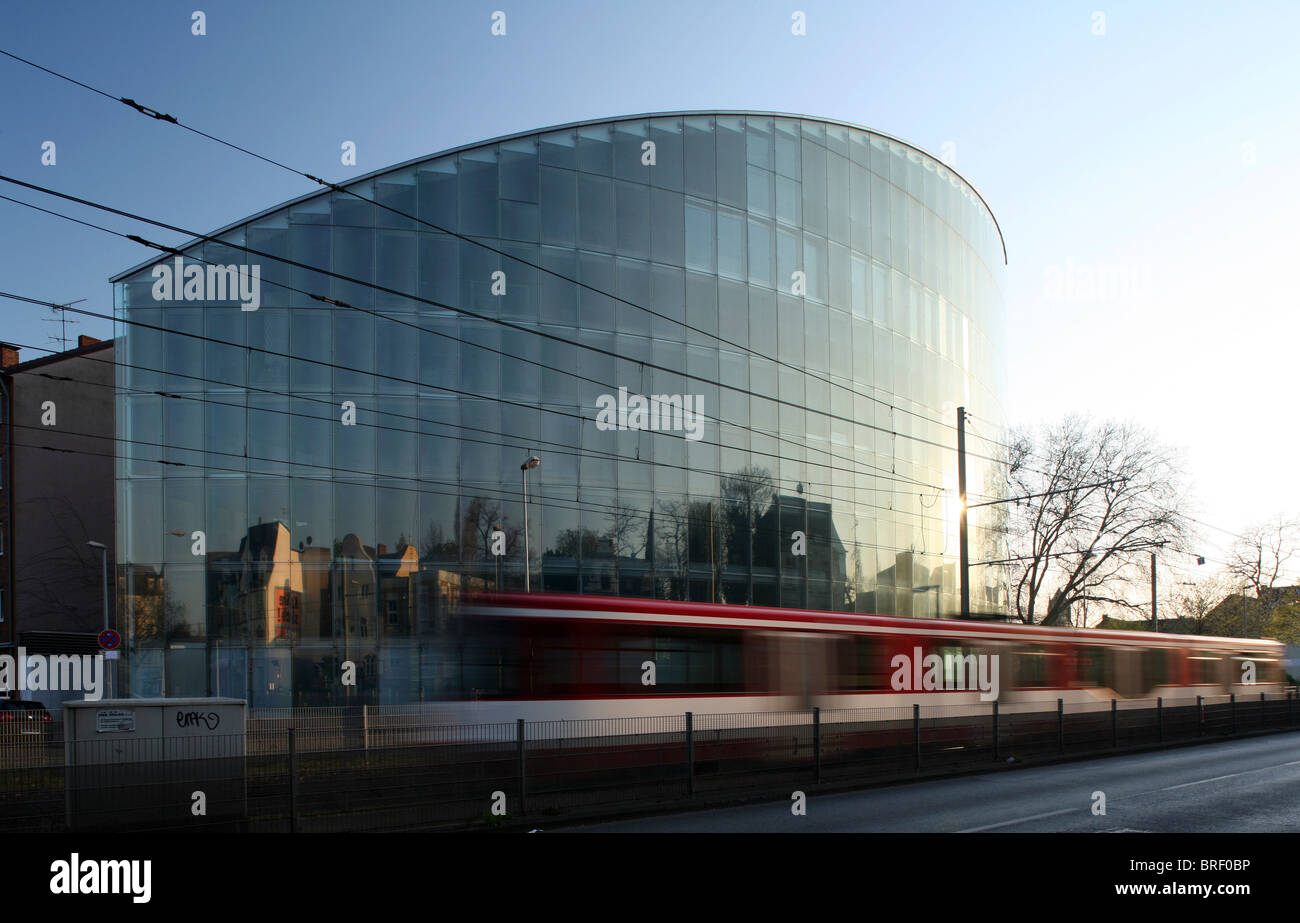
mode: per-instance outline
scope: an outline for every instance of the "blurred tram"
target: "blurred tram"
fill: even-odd
[[[440,722],[463,723],[609,718],[681,714],[727,714],[800,710],[945,705],[945,715],[988,714],[992,700],[1013,711],[1055,710],[1058,698],[1074,709],[1109,708],[1111,699],[1192,699],[1196,697],[1284,691],[1283,645],[1273,641],[883,616],[602,596],[494,593],[464,600],[438,650],[435,695]]]

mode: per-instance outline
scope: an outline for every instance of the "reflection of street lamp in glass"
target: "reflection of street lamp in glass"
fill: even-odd
[[[521,464],[523,487],[523,500],[525,536],[525,592],[531,592],[528,512],[527,474],[529,470],[537,468],[540,463],[540,458],[533,454]]]
[[[108,584],[107,561],[107,549],[105,545],[97,541],[88,541],[86,545],[97,550],[101,553],[102,569],[103,630],[109,629]],[[110,662],[110,697],[115,697],[115,686],[114,681],[116,671],[112,670],[112,666]]]

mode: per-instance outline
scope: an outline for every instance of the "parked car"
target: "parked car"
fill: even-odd
[[[53,719],[43,704],[33,701],[7,700],[0,700],[0,735],[7,737],[16,734],[42,737],[49,732]]]

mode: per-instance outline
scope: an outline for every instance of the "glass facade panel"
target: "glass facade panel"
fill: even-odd
[[[873,132],[811,119],[717,113],[617,120],[529,134],[436,157],[353,184],[377,205],[327,191],[255,218],[193,256],[239,263],[239,242],[304,264],[294,267],[263,257],[263,304],[253,313],[232,302],[153,302],[149,265],[114,280],[125,362],[119,369],[121,611],[129,618],[125,684],[138,694],[236,694],[256,706],[402,702],[435,697],[454,685],[440,675],[460,593],[524,586],[522,459],[537,453],[543,464],[529,473],[528,571],[533,592],[576,592],[935,617],[955,614],[955,453],[923,442],[952,443],[951,412],[964,403],[995,428],[1003,409],[1002,243],[990,211],[964,180],[926,154]],[[994,611],[1004,604],[996,574],[976,574],[975,607]],[[333,678],[344,658],[359,663],[359,686],[344,692]],[[979,549],[996,535],[973,513],[972,540]],[[972,457],[968,479],[983,484],[989,464]],[[352,305],[334,308],[277,282]],[[192,554],[194,531],[205,533],[204,555]],[[796,554],[791,533],[804,532],[807,554]]]

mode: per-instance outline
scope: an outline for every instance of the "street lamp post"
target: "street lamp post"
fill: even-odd
[[[105,544],[95,541],[88,541],[88,546],[97,550],[101,553],[102,569],[103,629],[107,630],[109,626],[107,551]],[[110,698],[116,697],[115,679],[116,673],[114,666],[110,661],[109,666],[110,685]]]
[[[525,592],[531,592],[530,575],[530,557],[528,511],[528,480],[527,475],[529,470],[537,468],[540,463],[540,458],[533,454],[521,464],[523,488],[523,497],[525,552]]]

